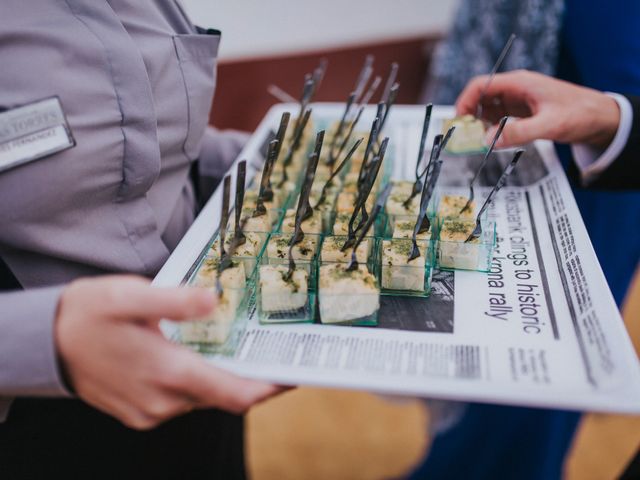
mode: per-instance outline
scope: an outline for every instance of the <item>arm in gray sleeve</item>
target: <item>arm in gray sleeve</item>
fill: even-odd
[[[205,131],[202,142],[199,170],[201,175],[216,178],[221,178],[226,172],[237,157],[248,140],[250,136],[248,133],[235,130],[226,130],[222,131],[209,126]]]
[[[2,312],[0,316],[0,422],[6,416],[9,398],[20,396],[71,396],[63,384],[58,368],[54,340],[54,322],[62,286],[0,294],[0,308]]]

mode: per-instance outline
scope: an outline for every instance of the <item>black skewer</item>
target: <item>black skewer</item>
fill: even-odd
[[[344,159],[339,165],[331,174],[324,186],[321,192],[319,199],[314,208],[316,209],[325,202],[327,190],[331,187],[333,179],[337,176],[342,169],[343,169],[364,139],[360,138],[352,147]]]
[[[337,152],[335,155],[331,149],[330,152],[330,163],[331,167],[340,156],[344,150],[353,133],[354,129],[358,122],[364,110],[364,107],[360,107],[355,117],[351,122],[348,129],[347,133],[345,134]]]
[[[367,177],[365,178],[363,191],[358,194],[362,195],[365,199],[361,205],[361,219],[355,230],[357,231],[368,218],[368,214],[366,208],[366,201],[372,190],[383,162],[389,139],[387,136],[383,141],[383,142],[367,173]]]
[[[311,98],[314,92],[314,82],[313,78],[310,74],[306,74],[303,88],[300,99],[300,107],[298,115],[293,132],[297,132],[301,124],[304,112],[306,111]]]
[[[228,268],[232,265],[232,258],[237,248],[241,244],[239,241],[239,237],[234,236],[224,257],[220,258],[218,265],[216,281],[216,289],[220,298],[223,293],[223,289],[221,281],[221,276],[224,270]],[[245,216],[242,220],[240,224],[240,231],[243,232],[247,222],[249,218]]]
[[[420,144],[415,167],[415,177],[416,179],[413,185],[411,194],[407,200],[403,204],[404,208],[408,208],[412,200],[423,188],[421,180],[422,176],[427,172],[428,166],[420,173],[420,166],[424,157],[426,140],[428,133],[433,104],[429,103],[425,109],[425,118],[424,118],[422,131],[420,139]]]
[[[378,88],[382,81],[382,79],[380,76],[376,76],[371,84],[369,88],[363,97],[361,103],[360,101],[360,106],[368,104]]]
[[[440,147],[442,143],[443,139],[443,134],[437,134],[434,138],[432,148],[430,154],[430,158],[424,170],[425,178],[425,182],[428,182],[434,162],[439,157],[441,149]],[[403,203],[404,208],[408,208],[415,197],[423,190],[417,189],[415,183],[409,196]]]
[[[353,212],[348,225],[348,232],[347,239],[340,251],[344,251],[353,245],[355,241],[357,232],[368,219],[368,215],[366,209],[366,201],[372,189],[383,161],[389,139],[385,137],[378,155],[372,160],[372,166],[365,179],[362,189],[359,190]],[[361,218],[357,226],[354,225],[359,213]]]
[[[280,154],[284,140],[290,117],[290,113],[285,111],[282,115],[278,130],[275,138],[278,142],[275,153],[274,154],[272,160],[268,166],[268,170],[266,184],[263,197],[265,201],[272,201],[274,195],[271,183],[271,176],[273,172],[275,164]],[[267,158],[269,158],[268,154]]]
[[[474,199],[474,184],[478,177],[480,173],[486,165],[489,157],[492,153],[508,119],[508,116],[505,116],[500,120],[498,128],[494,136],[489,148],[485,154],[483,159],[470,182],[469,187],[469,191],[470,191],[468,200],[465,205],[460,211],[460,215],[461,214],[470,209],[471,204]]]
[[[361,167],[359,172],[358,179],[358,191],[362,186],[363,181],[368,169],[368,159],[374,148],[374,144],[377,138],[381,120],[381,112],[383,108],[383,103],[378,104],[377,114],[372,124],[367,143]]]
[[[230,191],[230,184],[231,178],[228,174],[223,181],[223,192],[221,216],[220,221],[219,228],[220,250],[220,257],[222,258],[225,254],[224,244],[226,237],[226,231],[228,223],[229,217]]]
[[[241,245],[246,242],[246,237],[240,228],[240,223],[245,194],[246,172],[246,160],[241,160],[237,166],[236,180],[235,203],[234,207],[235,211],[235,215],[234,238],[237,238]]]
[[[258,196],[256,203],[256,206],[252,214],[252,217],[257,217],[265,215],[268,212],[263,202],[268,201],[265,197],[269,188],[269,179],[271,167],[277,156],[279,141],[275,139],[269,143],[267,157],[264,163]]]
[[[420,256],[420,251],[417,245],[417,235],[429,231],[431,227],[431,223],[427,215],[427,209],[440,174],[442,164],[442,160],[438,159],[435,163],[431,177],[425,181],[422,193],[419,212],[412,235],[412,249],[409,256],[408,261],[410,261]]]
[[[303,215],[303,220],[310,218],[313,214],[313,209],[310,204],[310,193],[315,176],[315,174],[321,153],[325,131],[323,130],[317,133],[315,146],[313,152],[309,158],[308,169],[307,167],[306,182],[308,183],[307,188],[307,192]]]
[[[354,102],[356,97],[356,93],[352,92],[347,100],[344,111],[335,133],[333,136],[329,149],[328,162],[327,162],[330,166],[335,161],[334,154],[336,143],[339,139],[341,135],[347,120],[348,114]]]
[[[397,75],[399,66],[395,61],[391,65],[390,72],[385,85],[381,98],[382,102],[386,103],[390,95],[391,89],[396,82]]]
[[[512,160],[503,171],[497,183],[492,190],[478,213],[476,217],[476,223],[473,231],[465,241],[465,243],[469,242],[479,237],[482,233],[481,220],[481,216],[493,201],[494,198],[497,193],[504,185],[507,179],[515,167],[520,158],[524,152],[524,150],[520,149],[516,151]]]
[[[442,151],[446,149],[446,147],[454,132],[456,128],[455,126],[451,126],[445,134],[440,145],[438,149],[438,157]]]
[[[313,183],[318,162],[324,131],[318,133],[316,141],[316,148],[309,158],[304,180],[298,201],[295,217],[294,231],[290,240],[288,252],[289,267],[285,277],[285,281],[289,281],[294,273],[296,266],[293,256],[293,248],[304,239],[304,233],[302,229],[302,222],[309,217],[305,217],[310,207],[309,202],[310,191]]]
[[[290,119],[290,112],[284,112],[281,117],[278,129],[276,133],[275,139],[279,141],[278,147],[276,153],[276,158],[278,158],[282,148]]]
[[[286,155],[283,161],[283,172],[281,181],[277,185],[278,187],[282,187],[288,179],[287,169],[290,165],[293,159],[293,156],[300,147],[302,135],[308,123],[312,110],[313,109],[307,109],[304,114],[300,123],[294,130],[294,135],[292,143],[290,145]]]
[[[426,171],[425,182],[428,182],[432,174],[435,163],[440,157],[441,153],[445,150],[446,146],[453,134],[454,133],[456,126],[451,126],[444,136],[440,134],[436,135],[431,152],[429,163],[427,164]],[[417,194],[414,190],[411,195],[403,204],[406,207],[408,207]]]
[[[220,272],[221,274],[220,266],[226,254],[225,249],[226,233],[229,217],[230,189],[231,178],[228,174],[223,181],[223,191],[220,222],[219,225],[219,249],[220,257],[218,265],[218,274],[216,280],[216,287],[220,296],[222,295],[222,287],[220,281]]]
[[[321,58],[318,66],[314,71],[312,77],[314,84],[310,99],[312,99],[315,94],[319,88],[324,78],[328,64],[328,58]]]
[[[365,57],[365,61],[357,79],[354,89],[356,96],[356,103],[358,103],[360,98],[369,79],[373,72],[373,64],[375,57],[369,54]]]
[[[476,112],[476,118],[481,118],[483,111],[482,102],[490,84],[495,76],[497,72],[507,55],[512,45],[516,38],[515,33],[512,33],[508,39],[499,56],[491,71],[487,80],[480,94],[478,101]]]
[[[391,184],[388,184],[385,188],[376,202],[371,215],[362,229],[359,236],[355,241],[352,252],[350,261],[346,268],[346,271],[353,271],[359,268],[356,251],[358,247],[371,227],[371,226],[386,203],[387,198],[391,190]]]
[[[396,82],[391,88],[388,96],[384,104],[384,112],[378,133],[378,137],[383,130],[385,125],[390,111],[396,100],[399,88],[399,83]],[[376,138],[376,142],[379,140]]]

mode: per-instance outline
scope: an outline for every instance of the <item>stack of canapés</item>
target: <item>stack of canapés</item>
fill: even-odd
[[[368,56],[340,118],[315,126],[310,103],[324,75],[325,62],[306,78],[296,118],[284,112],[271,141],[266,145],[264,163],[254,179],[247,178],[247,161],[237,162],[233,211],[231,207],[231,176],[224,178],[219,228],[187,283],[215,290],[219,298],[218,306],[209,317],[180,324],[180,340],[212,352],[232,352],[244,328],[249,311],[254,305],[257,317],[262,324],[305,322],[337,325],[376,326],[381,295],[429,297],[433,269],[489,271],[496,233],[495,225],[486,212],[522,154],[519,149],[481,205],[475,201],[474,184],[489,159],[507,118],[502,120],[491,145],[484,149],[484,158],[466,190],[443,188],[438,182],[448,144],[465,142],[465,129],[456,129],[460,122],[445,122],[446,130],[436,135],[429,149],[427,143],[432,107],[426,105],[415,169],[415,179],[392,180],[394,146],[383,132],[398,91],[397,64],[392,65],[369,131],[357,130],[363,112],[383,80],[373,76],[373,58]]]

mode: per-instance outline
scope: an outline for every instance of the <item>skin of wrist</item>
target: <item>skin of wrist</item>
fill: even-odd
[[[59,377],[65,388],[71,393],[75,395],[77,393],[75,389],[61,352],[61,347],[59,326],[61,313],[63,309],[63,305],[69,294],[69,286],[63,290],[59,300],[54,322],[54,335],[56,350],[56,360]]]
[[[592,115],[589,116],[592,124],[590,130],[594,133],[586,139],[585,143],[600,149],[605,149],[610,145],[614,138],[619,127],[621,114],[619,106],[616,100],[610,96],[599,92],[593,97]]]

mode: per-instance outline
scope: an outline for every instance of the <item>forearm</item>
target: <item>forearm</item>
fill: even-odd
[[[4,417],[3,404],[6,410],[6,399],[19,396],[70,396],[60,376],[57,363],[54,332],[57,307],[62,287],[47,288],[0,294],[0,306],[2,313],[0,320],[1,333],[0,340],[0,398],[0,420]]]

